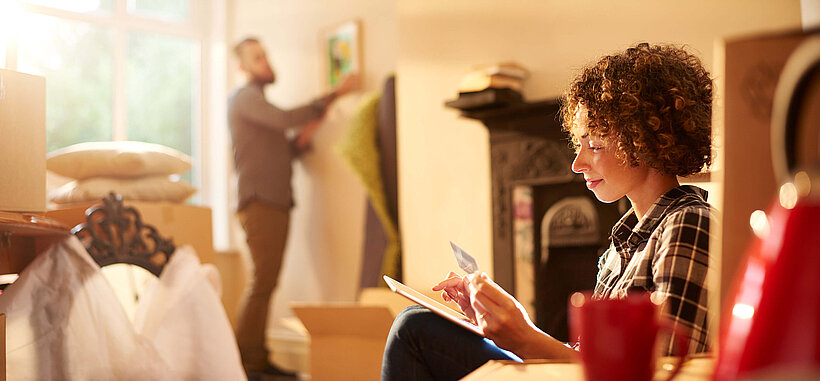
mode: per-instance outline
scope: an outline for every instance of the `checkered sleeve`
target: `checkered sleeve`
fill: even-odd
[[[689,353],[706,352],[709,348],[707,321],[707,308],[708,292],[706,281],[708,266],[708,256],[710,209],[704,206],[690,206],[676,211],[665,218],[661,225],[662,231],[653,265],[653,282],[656,286],[654,298],[662,303],[662,311],[672,324],[675,330],[689,336]],[[672,338],[666,345],[666,354],[671,355],[680,355]]]

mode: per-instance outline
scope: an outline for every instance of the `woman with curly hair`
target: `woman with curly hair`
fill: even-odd
[[[708,351],[707,286],[710,207],[706,202],[706,192],[694,186],[681,186],[676,178],[697,173],[711,162],[711,79],[698,58],[677,47],[642,43],[617,54],[606,56],[587,68],[576,78],[563,98],[562,115],[564,128],[572,140],[576,153],[571,170],[583,175],[587,186],[601,202],[612,203],[626,196],[632,207],[613,227],[610,246],[600,258],[598,276],[593,298],[623,298],[628,291],[643,290],[662,303],[663,314],[678,330],[688,333],[690,354]],[[448,380],[461,378],[490,359],[519,359],[523,358],[574,359],[579,343],[561,343],[536,327],[518,302],[483,273],[462,276],[451,272],[447,278],[433,287],[445,300],[455,302],[466,315],[482,328],[487,340],[463,329],[418,306],[409,307],[396,318],[386,343],[381,380]],[[676,346],[671,337],[665,346],[666,354],[674,355]]]

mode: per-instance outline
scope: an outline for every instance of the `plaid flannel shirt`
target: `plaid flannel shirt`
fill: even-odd
[[[706,352],[709,348],[707,317],[707,293],[706,279],[708,267],[709,223],[712,210],[706,200],[706,191],[693,186],[681,186],[668,191],[655,202],[640,221],[631,208],[612,229],[610,248],[600,257],[597,282],[593,298],[622,298],[630,291],[653,292],[653,300],[661,303],[662,314],[678,329],[689,335],[689,353]],[[664,347],[667,355],[677,355],[671,337]]]

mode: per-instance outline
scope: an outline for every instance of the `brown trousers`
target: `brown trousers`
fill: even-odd
[[[245,369],[255,370],[267,368],[269,353],[265,345],[266,331],[266,324],[268,320],[270,300],[279,278],[289,227],[289,210],[276,207],[255,200],[250,202],[237,213],[245,232],[253,263],[253,270],[244,304],[241,308],[236,332],[236,337]]]

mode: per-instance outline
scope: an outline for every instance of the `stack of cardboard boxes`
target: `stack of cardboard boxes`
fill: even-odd
[[[18,237],[37,232],[37,216],[45,211],[46,206],[45,189],[45,148],[46,140],[45,117],[45,79],[41,77],[0,69],[0,197],[0,213],[4,213],[4,220],[12,221],[8,228],[3,223],[1,246],[3,250],[0,260],[0,274],[16,272],[35,256],[36,250],[34,238]],[[6,381],[5,315],[0,314],[0,381]],[[19,228],[30,221],[32,225],[31,231],[22,232]]]

